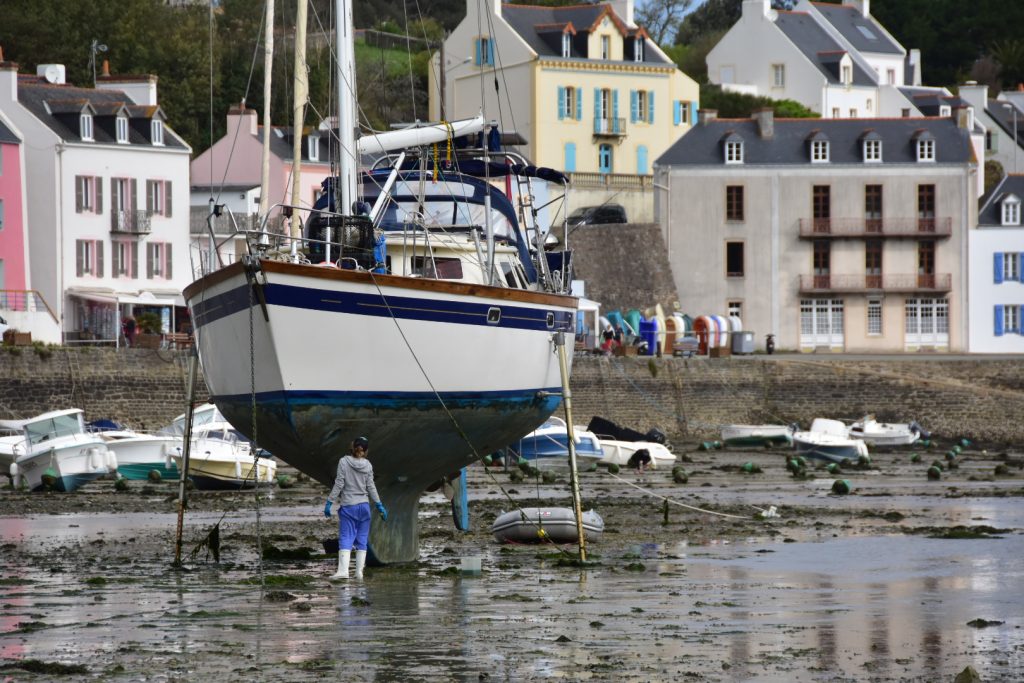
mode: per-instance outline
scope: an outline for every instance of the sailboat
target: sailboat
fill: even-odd
[[[421,162],[410,166],[401,152],[390,170],[360,174],[355,162],[361,152],[385,152],[446,142],[452,135],[453,125],[428,126],[354,139],[354,72],[343,44],[339,64],[351,67],[340,76],[338,130],[341,161],[338,177],[325,180],[322,198],[311,211],[293,198],[291,234],[283,237],[262,232],[246,234],[249,252],[236,262],[202,275],[183,292],[192,316],[200,361],[212,401],[235,427],[285,462],[328,486],[333,482],[338,461],[356,436],[367,436],[377,489],[390,514],[386,523],[374,520],[370,541],[371,556],[381,563],[414,561],[418,556],[417,514],[421,492],[479,458],[504,447],[541,424],[561,403],[561,382],[557,348],[574,329],[578,299],[568,294],[568,257],[548,259],[539,229],[534,244],[528,244],[513,203],[487,179],[510,166],[492,162],[485,153],[479,165],[483,178]],[[339,42],[351,40],[351,4],[339,9]],[[557,171],[522,167],[514,169],[533,177],[565,181]],[[482,128],[483,118],[459,125],[466,132]],[[349,215],[357,200],[372,207]],[[304,227],[295,218],[308,213]]]

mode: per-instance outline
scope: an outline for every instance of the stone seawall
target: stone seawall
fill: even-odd
[[[853,420],[870,411],[881,421],[917,421],[938,435],[1024,445],[1024,361],[1009,359],[946,359],[935,357],[888,360],[823,359],[805,356],[757,356],[741,358],[656,359],[576,357],[572,377],[574,422],[585,425],[594,414],[644,431],[656,426],[675,438],[701,439],[716,436],[720,425],[730,423],[808,423],[819,416]],[[87,419],[112,418],[139,428],[153,429],[165,425],[186,409],[187,356],[182,352],[91,348],[57,348],[45,357],[29,347],[16,354],[0,349],[0,419],[30,416],[49,410],[71,407],[84,408]],[[207,398],[201,379],[197,399]]]

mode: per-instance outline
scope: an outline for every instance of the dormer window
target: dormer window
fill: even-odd
[[[163,122],[157,119],[151,120],[151,137],[153,145],[164,145],[164,139],[163,132],[164,134]]]
[[[610,36],[605,35],[601,37],[601,60],[607,60],[611,59],[611,55],[610,44],[611,41]]]
[[[128,119],[122,115],[115,118],[116,138],[117,143],[122,144],[128,144]]]
[[[741,164],[744,160],[744,154],[743,141],[734,135],[732,139],[727,139],[725,143],[725,164]]]
[[[1012,194],[1002,201],[1002,226],[1021,226],[1021,200]]]
[[[319,136],[307,136],[307,156],[310,161],[319,161]]]
[[[848,86],[852,84],[853,76],[853,72],[852,65],[842,65],[842,83]]]
[[[571,53],[572,39],[571,34],[567,33],[562,33],[562,58],[571,58]]]
[[[935,140],[929,136],[919,138],[916,143],[917,149],[917,162],[935,162]]]
[[[83,141],[93,141],[93,118],[91,114],[87,113],[83,113],[80,117],[80,136]]]
[[[940,105],[939,112],[940,117],[947,117],[951,116],[951,109],[950,105]]]
[[[814,140],[811,144],[811,159],[812,163],[827,163],[829,160],[829,142],[826,140]]]
[[[874,139],[868,138],[863,141],[863,160],[868,163],[873,162],[877,163],[882,161],[882,141],[879,139]]]
[[[644,39],[638,36],[634,42],[634,62],[644,62]]]

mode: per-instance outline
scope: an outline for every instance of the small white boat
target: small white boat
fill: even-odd
[[[124,429],[122,430],[108,430],[97,433],[117,456],[119,475],[125,479],[136,480],[146,480],[154,470],[164,479],[176,479],[179,475],[173,456],[180,452],[181,442],[180,437],[142,433]]]
[[[568,433],[566,421],[551,415],[541,426],[512,444],[509,448],[519,458],[531,461],[554,459],[564,459],[567,464],[568,452]],[[601,442],[595,434],[578,425],[574,425],[574,445],[577,458],[588,461],[599,461],[604,455]]]
[[[848,427],[840,421],[822,418],[815,418],[809,431],[796,431],[792,436],[796,452],[808,458],[830,462],[841,463],[848,460],[857,461],[861,455],[868,456],[868,450],[864,441],[850,437]]]
[[[572,509],[567,507],[534,507],[506,512],[499,515],[492,525],[492,533],[501,543],[535,543],[549,540],[559,543],[569,543],[578,541],[578,533],[575,515]],[[604,528],[604,521],[596,511],[591,510],[582,513],[582,523],[585,539],[590,542],[601,536]]]
[[[756,425],[733,424],[721,426],[721,438],[725,446],[738,447],[761,447],[769,445],[792,445],[793,441],[792,436],[793,429],[787,425],[774,425],[768,424]]]
[[[872,415],[868,415],[858,422],[853,423],[849,430],[849,435],[854,438],[859,439],[870,445],[878,447],[890,447],[910,445],[921,439],[923,430],[915,421],[907,424],[893,423],[878,423]]]
[[[189,466],[189,477],[198,490],[218,490],[248,488],[258,485],[274,483],[276,476],[276,461],[268,455],[254,457],[249,441],[229,423],[214,405],[209,404],[196,408],[193,412],[192,436]],[[175,452],[170,456],[180,472],[183,458],[183,437],[186,424],[186,415],[180,415],[164,432],[179,434]]]
[[[623,467],[628,466],[633,455],[639,450],[646,449],[651,457],[650,468],[655,470],[659,467],[669,467],[675,463],[677,457],[665,446],[656,442],[640,441],[629,441],[601,439],[600,444],[605,456],[598,460],[599,465],[608,465],[613,464]]]
[[[15,434],[0,438],[0,465],[6,465],[15,488],[23,486],[33,491],[50,490],[65,492],[73,491],[86,483],[118,469],[116,458],[99,436],[86,432],[82,409],[68,409],[45,413],[30,419],[0,421],[0,428]]]

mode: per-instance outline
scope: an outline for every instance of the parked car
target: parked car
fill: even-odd
[[[573,211],[568,218],[569,227],[575,227],[581,225],[606,224],[623,224],[628,222],[626,212],[622,205],[609,203],[598,206],[581,207]]]

